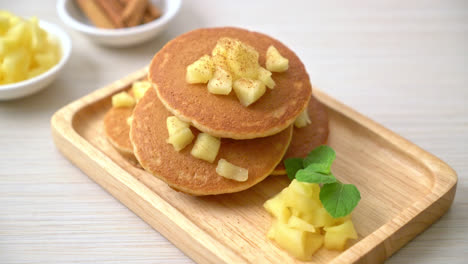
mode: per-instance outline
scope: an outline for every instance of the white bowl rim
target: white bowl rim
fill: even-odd
[[[169,2],[167,11],[163,13],[161,17],[150,22],[145,24],[127,28],[113,29],[105,29],[92,26],[83,23],[78,20],[74,19],[67,11],[66,7],[66,3],[72,0],[58,0],[57,3],[57,8],[59,16],[64,20],[64,22],[76,30],[79,31],[94,35],[107,36],[120,36],[133,35],[133,34],[145,32],[151,29],[156,28],[165,24],[171,20],[178,12],[181,6],[182,0],[163,0],[167,3]]]
[[[47,78],[52,75],[56,74],[64,65],[68,60],[71,54],[72,47],[72,43],[70,38],[66,32],[58,26],[52,23],[39,19],[39,23],[42,28],[47,31],[47,33],[57,38],[60,44],[61,53],[61,57],[59,62],[45,72],[32,78],[18,82],[8,84],[0,85],[0,91],[5,90],[10,90],[22,88]],[[54,33],[57,32],[58,34]]]

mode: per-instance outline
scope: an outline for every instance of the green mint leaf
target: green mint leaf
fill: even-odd
[[[299,170],[298,170],[296,174],[296,178],[298,181],[312,183],[320,183],[324,184],[329,183],[333,183],[337,181],[335,177],[331,174],[324,173],[325,166],[322,166],[322,164],[310,164],[307,168]]]
[[[309,171],[316,172],[324,174],[331,174],[329,165],[324,163],[312,163],[305,167],[305,170]]]
[[[299,170],[296,175],[296,178],[298,181],[312,183],[324,183],[322,184],[332,183],[336,182],[336,178],[332,175],[315,172],[310,172],[303,170]]]
[[[330,173],[331,167],[332,164],[336,156],[336,154],[334,150],[330,147],[326,145],[321,145],[310,152],[307,157],[303,160],[303,165],[306,169],[310,164],[322,164],[327,167],[327,171],[324,173]]]
[[[332,217],[336,218],[343,217],[351,213],[361,199],[360,193],[356,187],[352,184],[343,184],[339,182],[329,183],[323,185],[320,191],[320,199],[323,205],[326,210]]]
[[[296,172],[301,169],[303,169],[303,159],[299,158],[289,158],[284,161],[285,168],[289,179],[291,180],[295,179]]]

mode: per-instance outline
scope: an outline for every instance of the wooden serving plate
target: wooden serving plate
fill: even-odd
[[[195,197],[174,191],[164,183],[148,173],[134,166],[114,150],[104,137],[102,121],[104,114],[111,106],[111,95],[129,87],[133,81],[143,78],[147,74],[145,68],[71,103],[53,115],[51,122],[54,141],[61,152],[90,177],[198,263],[301,263],[266,239],[266,232],[270,225],[271,218],[262,206],[265,201],[277,193],[289,183],[286,176],[272,176],[248,190],[238,193],[204,197]],[[343,253],[321,249],[314,256],[313,263],[378,263],[383,261],[438,219],[448,210],[454,198],[457,181],[456,173],[446,164],[432,155],[318,90],[314,90],[314,94],[328,109],[330,121],[330,131],[329,144],[337,151],[337,158],[332,169],[341,181],[353,183],[360,189],[362,199],[352,216],[360,238]]]

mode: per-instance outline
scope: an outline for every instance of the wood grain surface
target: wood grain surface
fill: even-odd
[[[184,2],[181,13],[162,36],[148,43],[133,48],[117,49],[96,46],[80,35],[68,29],[74,44],[71,60],[57,81],[41,93],[24,99],[0,103],[0,263],[193,263],[190,259],[60,155],[52,143],[49,124],[50,116],[62,106],[147,64],[154,53],[168,40],[193,28],[210,26],[237,25],[264,32],[281,40],[297,52],[304,62],[314,84],[329,94],[394,131],[444,160],[456,170],[460,178],[454,205],[442,219],[389,259],[387,263],[464,263],[468,241],[468,194],[467,166],[468,130],[468,88],[468,2],[464,1],[319,1],[189,1]],[[40,18],[64,26],[56,15],[55,1],[17,1],[3,1],[1,8],[26,16],[36,15]]]

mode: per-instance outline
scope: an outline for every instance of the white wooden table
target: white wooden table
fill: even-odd
[[[155,53],[170,39],[186,31],[200,27],[235,25],[267,33],[281,40],[295,50],[305,63],[314,84],[326,92],[407,138],[446,161],[458,172],[459,181],[456,199],[450,211],[438,222],[393,256],[387,263],[465,263],[468,252],[468,105],[468,1],[312,1],[215,1],[186,0],[179,15],[165,34],[150,42],[133,48],[120,49],[97,46],[67,28],[74,45],[71,60],[62,75],[47,89],[36,95],[23,99],[0,103],[0,263],[193,263],[190,259],[66,160],[54,147],[50,134],[49,119],[56,110],[69,102],[146,65]],[[15,0],[1,2],[0,7],[25,16],[35,15],[42,19],[64,26],[56,14],[55,1],[37,1]]]

